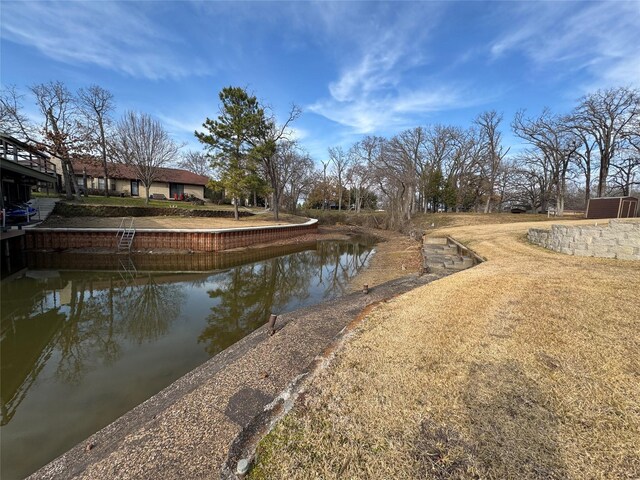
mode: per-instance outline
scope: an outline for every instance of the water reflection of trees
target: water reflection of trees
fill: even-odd
[[[19,281],[2,283],[2,334],[0,342],[1,366],[0,385],[2,424],[8,422],[47,362],[56,361],[51,367],[60,380],[67,383],[80,383],[86,374],[100,365],[111,365],[119,359],[128,343],[140,344],[154,341],[167,334],[172,323],[179,315],[186,298],[186,288],[201,288],[214,278],[219,287],[208,292],[215,303],[207,319],[207,325],[198,340],[212,356],[244,336],[266,321],[271,312],[279,314],[315,299],[321,299],[344,292],[349,278],[363,267],[371,248],[359,243],[318,243],[316,251],[303,251],[246,265],[242,265],[214,275],[205,275],[186,284],[184,275],[141,274],[133,270],[124,275],[117,273],[56,272],[46,271],[48,278],[24,278]]]
[[[174,283],[165,284],[157,282],[156,277],[149,274],[134,287],[127,287],[118,298],[116,309],[123,322],[123,333],[126,338],[139,344],[149,341],[153,341],[166,334],[172,321],[178,317],[185,298],[184,288]]]
[[[100,281],[97,290],[93,279],[71,281],[71,297],[66,321],[61,332],[58,344],[60,352],[60,359],[56,372],[63,380],[74,383],[80,380],[86,371],[95,363],[110,364],[119,359],[123,342],[133,342],[137,344],[153,341],[166,334],[170,324],[177,316],[184,299],[184,294],[181,287],[174,284],[159,284],[155,276],[147,275],[130,278],[127,284],[110,276],[107,281]]]
[[[207,318],[208,324],[199,337],[199,342],[204,344],[208,354],[213,355],[245,336],[266,321],[270,313],[282,313],[296,305],[305,304],[313,292],[323,298],[334,296],[345,292],[349,279],[365,266],[372,247],[361,243],[331,242],[322,242],[317,244],[317,250],[301,252],[235,268],[218,279],[219,287],[208,292],[209,296],[218,301]]]
[[[22,401],[51,356],[55,344],[53,340],[65,318],[57,309],[45,311],[38,311],[32,321],[18,325],[19,320],[15,318],[9,319],[9,323],[16,322],[12,325],[5,323],[3,317],[3,329],[0,347],[0,425],[6,425],[11,419]],[[15,361],[19,358],[20,362]]]
[[[2,353],[2,386],[1,407],[3,424],[8,421],[46,362],[52,357],[57,360],[54,370],[57,377],[67,383],[78,384],[85,374],[98,364],[109,365],[119,359],[125,342],[141,343],[155,340],[166,333],[170,324],[177,316],[185,297],[182,287],[174,283],[162,284],[155,275],[131,277],[126,284],[120,277],[111,276],[87,277],[82,274],[66,275],[44,285],[25,278],[21,291],[3,286],[3,295],[14,293],[11,316],[3,314],[2,323],[3,331],[0,349]],[[58,354],[52,356],[54,349]]]

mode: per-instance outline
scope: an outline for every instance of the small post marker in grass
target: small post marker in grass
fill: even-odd
[[[362,292],[364,293],[362,294],[368,294],[369,292],[369,288],[368,284],[364,284]]]
[[[277,315],[273,314],[271,314],[269,318],[268,324],[269,326],[269,336],[272,336],[274,333],[275,335],[275,324],[277,319]]]
[[[237,465],[236,472],[237,475],[243,476],[248,472],[249,468],[249,462],[248,460],[243,458],[239,460]]]

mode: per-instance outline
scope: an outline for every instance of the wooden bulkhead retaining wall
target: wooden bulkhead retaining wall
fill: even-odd
[[[200,251],[206,252],[219,251],[282,240],[316,232],[318,227],[317,220],[313,219],[302,224],[222,229],[137,229],[130,250],[149,250],[162,249]],[[118,246],[117,229],[107,228],[98,229],[60,228],[37,228],[26,231],[26,248],[34,250],[59,250],[89,248],[108,249],[117,250]]]

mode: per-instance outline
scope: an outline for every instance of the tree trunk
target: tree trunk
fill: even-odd
[[[233,198],[234,206],[234,218],[235,220],[239,220],[239,212],[238,205],[239,201],[237,197],[235,197]]]
[[[280,201],[279,194],[277,194],[275,190],[272,194],[272,201],[274,216],[274,220],[279,220],[279,211]]]
[[[491,209],[491,203],[494,191],[495,185],[495,178],[492,172],[492,176],[489,185],[489,192],[486,203],[484,209],[484,213],[486,214],[490,213]]]
[[[587,169],[585,173],[585,202],[584,207],[586,210],[590,197],[591,193],[590,192],[591,174],[590,169]]]
[[[102,120],[100,120],[99,125],[100,129],[101,141],[101,151],[105,182],[105,197],[109,197],[109,188],[108,173],[106,151],[106,140],[104,128],[104,124]]]
[[[599,175],[599,179],[597,191],[597,196],[603,198],[606,187],[606,181],[608,174],[608,163],[603,162],[600,169]]]
[[[564,200],[566,188],[566,182],[564,176],[559,183],[559,188],[557,194],[556,215],[562,217],[564,213]]]
[[[490,212],[491,202],[491,198],[492,194],[490,193],[487,199],[487,201],[484,208],[484,213],[487,214]]]
[[[62,159],[61,162],[64,166],[65,164],[67,169],[67,174],[71,181],[71,185],[75,193],[75,199],[80,202],[81,198],[77,178],[73,171],[72,165],[69,159]],[[71,199],[72,197],[69,191],[67,193],[67,199]]]
[[[84,195],[86,199],[88,196],[88,187],[86,170],[87,169],[83,170],[83,181]]]
[[[68,167],[67,163],[63,160],[61,160],[61,164],[64,182],[65,188],[66,200],[71,200],[73,199],[71,178],[69,174]]]
[[[145,205],[148,205],[149,203],[149,185],[148,187],[145,183],[144,185],[145,189]]]

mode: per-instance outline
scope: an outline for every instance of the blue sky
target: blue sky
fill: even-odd
[[[0,79],[3,85],[15,84],[21,90],[32,84],[60,79],[73,89],[95,83],[113,92],[119,113],[130,109],[147,112],[162,120],[174,137],[194,149],[201,148],[192,133],[208,117],[217,116],[219,89],[229,85],[246,87],[282,117],[295,102],[305,113],[293,126],[301,144],[317,162],[327,158],[327,147],[339,145],[346,147],[366,134],[390,136],[406,128],[435,123],[467,126],[480,111],[494,109],[505,114],[504,136],[506,143],[519,148],[508,126],[517,110],[524,107],[534,115],[547,105],[557,112],[569,111],[580,96],[595,89],[616,86],[640,87],[640,2],[291,2],[127,1],[3,2],[0,7],[1,39]]]

